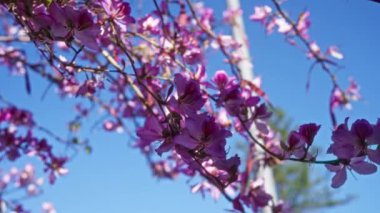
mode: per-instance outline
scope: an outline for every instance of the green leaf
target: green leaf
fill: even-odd
[[[80,144],[80,142],[79,138],[75,137],[72,139],[72,143],[75,144]]]
[[[69,125],[69,130],[72,132],[76,132],[81,128],[81,124],[76,122],[71,122]]]
[[[85,148],[85,152],[88,154],[91,154],[93,150],[91,146],[86,146]]]
[[[49,6],[53,1],[54,0],[40,0],[39,2],[44,4],[45,6]]]

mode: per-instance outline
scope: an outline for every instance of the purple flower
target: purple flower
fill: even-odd
[[[59,5],[55,2],[49,5],[48,12],[54,20],[56,22],[52,24],[51,28],[51,32],[54,38],[54,39],[68,41],[74,37],[80,41],[85,46],[95,50],[99,49],[96,41],[96,37],[100,34],[100,30],[99,26],[93,23],[93,18],[89,11],[85,9],[78,10],[73,8],[72,6],[67,5],[63,7]]]
[[[198,81],[191,79],[188,75],[184,74],[176,74],[174,78],[174,83],[176,87],[178,98],[171,97],[169,101],[169,106],[170,104],[171,109],[182,114],[190,115],[195,113],[202,108],[206,101],[201,92],[200,86]]]
[[[340,159],[344,159],[348,160],[352,158],[361,156],[368,155],[369,159],[375,163],[380,164],[380,150],[371,148],[376,145],[380,145],[380,118],[376,125],[371,125],[367,120],[361,119],[355,121],[352,125],[351,130],[349,130],[348,125],[348,117],[344,124],[339,125],[335,131],[333,132],[332,139],[335,142],[329,147],[328,152],[334,154]]]
[[[215,85],[211,84],[210,88],[216,88],[219,90],[219,94],[215,95],[217,99],[217,106],[223,106],[229,114],[238,118],[238,122],[236,123],[235,127],[237,131],[241,132],[245,130],[244,126],[250,128],[253,123],[256,127],[262,134],[268,134],[269,132],[268,128],[267,121],[271,115],[267,108],[265,104],[259,104],[261,98],[253,95],[253,89],[245,87],[241,88],[240,84],[236,81],[234,77],[230,77],[223,71],[217,71],[212,80]]]
[[[257,212],[258,208],[262,208],[268,205],[269,202],[272,198],[272,196],[264,191],[264,183],[262,179],[257,179],[250,184],[248,193],[241,198],[243,201],[247,206],[251,206],[253,212]]]
[[[305,155],[306,148],[305,147],[305,143],[302,139],[301,141],[301,137],[296,131],[292,131],[289,135],[287,142],[284,144],[282,146],[285,151],[285,158],[289,157],[292,155],[296,156],[298,158],[303,158]]]
[[[23,110],[12,106],[13,107],[4,108],[0,109],[0,123],[3,122],[9,122],[17,126],[21,125],[22,126],[32,127],[34,124],[33,117],[32,119],[32,114],[28,111]]]
[[[314,138],[318,132],[321,126],[314,123],[308,123],[310,124],[305,124],[300,126],[298,131],[299,135],[301,135],[303,140],[307,143],[308,146],[311,146],[314,140]]]
[[[49,177],[49,182],[50,184],[54,184],[57,177],[65,175],[69,172],[68,169],[64,168],[64,166],[67,162],[68,159],[65,157],[53,157],[45,170],[50,172]]]
[[[333,178],[331,186],[334,188],[338,188],[344,184],[347,178],[347,174],[346,169],[354,170],[356,172],[363,175],[366,175],[374,173],[377,171],[377,167],[373,164],[364,161],[365,157],[355,157],[357,158],[353,158],[349,161],[343,162],[344,163],[339,163],[339,165],[335,165],[327,164],[326,167],[328,170],[336,173]]]
[[[147,146],[148,145],[155,141],[159,141],[162,142],[160,146],[156,149],[156,152],[160,155],[164,152],[166,152],[173,148],[174,144],[172,142],[172,135],[169,128],[167,124],[162,124],[155,116],[151,116],[146,119],[144,126],[138,129],[137,131],[137,135],[140,139],[138,146],[143,147]]]
[[[367,120],[363,119],[356,120],[352,125],[350,130],[348,127],[348,118],[346,118],[345,123],[338,126],[336,130],[334,130],[332,137],[333,142],[328,149],[328,153],[332,153],[338,157],[339,161],[339,165],[326,165],[327,169],[336,173],[336,174],[333,178],[332,187],[337,188],[344,184],[347,178],[346,169],[351,169],[360,174],[371,174],[377,171],[376,165],[365,161],[367,155],[370,161],[380,164],[380,150],[372,146],[379,146],[380,142],[380,118],[375,125],[371,125]]]
[[[269,132],[267,121],[273,113],[269,112],[267,107],[265,104],[261,104],[257,106],[256,106],[260,99],[259,97],[251,97],[246,100],[246,105],[249,106],[255,106],[253,113],[250,120],[251,120],[255,123],[256,127],[261,133],[268,134]],[[247,122],[248,124],[250,123],[248,122]]]
[[[163,127],[159,121],[155,116],[151,116],[147,118],[143,127],[138,129],[137,131],[137,135],[141,140],[145,142],[144,144],[147,144],[157,140],[159,140],[163,138],[163,133],[162,135],[163,129]]]
[[[126,32],[127,30],[127,25],[135,22],[134,18],[130,15],[131,11],[131,7],[130,7],[129,3],[121,1],[122,0],[102,0],[101,2],[101,6],[103,7],[108,19],[112,22],[115,23],[122,32]]]
[[[95,93],[97,88],[97,84],[96,80],[94,80],[90,79],[92,80],[87,80],[79,87],[76,95],[79,96],[79,95],[84,96],[91,96]]]
[[[238,177],[238,168],[240,164],[240,158],[237,156],[239,155],[237,155],[225,160],[219,160],[214,163],[217,168],[219,169],[227,172],[229,176],[228,179],[228,183],[230,183],[236,181]]]
[[[185,122],[185,127],[179,135],[174,138],[174,143],[182,146],[193,151],[197,155],[202,158],[203,157],[209,156],[214,159],[225,159],[226,155],[225,147],[226,143],[226,138],[231,136],[231,133],[227,130],[223,129],[220,125],[216,123],[214,117],[209,116],[205,113],[199,115],[195,115],[186,119]]]
[[[217,104],[220,106],[224,106],[227,111],[230,115],[236,116],[240,114],[242,109],[241,109],[244,104],[244,99],[243,99],[239,84],[238,83],[234,77],[229,77],[225,71],[221,70],[216,72],[212,80],[216,87],[219,91],[219,93],[217,96],[218,99]]]
[[[216,89],[223,90],[230,90],[236,87],[238,87],[238,84],[235,77],[229,77],[225,71],[223,70],[217,70],[212,79],[212,82],[216,85]]]
[[[170,165],[169,165],[168,161],[164,160],[160,160],[160,161],[151,163],[151,167],[154,175],[160,178],[166,178],[173,179],[177,177],[178,176],[178,172],[174,166],[174,168]]]
[[[298,130],[299,131],[292,131],[289,135],[287,142],[284,144],[282,144],[282,148],[284,149],[285,153],[284,157],[286,158],[291,156],[292,155],[296,156],[296,157],[301,159],[304,158],[310,158],[311,156],[307,151],[312,144],[314,140],[315,135],[317,134],[321,126],[314,123],[308,123],[310,124],[305,124],[300,126]]]

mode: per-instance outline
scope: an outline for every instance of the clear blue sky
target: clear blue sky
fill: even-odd
[[[203,200],[200,195],[193,195],[183,179],[173,182],[153,179],[147,165],[137,150],[130,149],[126,144],[127,139],[124,135],[106,134],[97,129],[93,132],[86,131],[81,134],[90,138],[94,149],[93,155],[80,154],[73,163],[69,164],[70,174],[58,180],[54,187],[45,186],[45,192],[41,197],[31,200],[29,204],[35,212],[39,212],[39,203],[45,200],[53,201],[60,213],[70,213],[137,212],[142,213],[157,212],[164,213],[221,212],[230,206],[223,199],[216,203],[209,198]],[[351,121],[358,118],[365,118],[374,123],[379,116],[380,108],[380,69],[380,30],[378,21],[380,20],[380,5],[365,0],[359,1],[349,0],[307,1],[291,0],[284,6],[295,14],[306,8],[311,11],[312,26],[310,33],[323,49],[332,44],[338,45],[346,56],[341,63],[345,68],[337,72],[341,85],[347,85],[348,76],[353,76],[361,86],[361,92],[365,100],[355,104],[353,111],[344,110],[338,113],[340,123],[347,116],[352,117]],[[273,102],[284,109],[294,120],[297,124],[313,121],[322,124],[321,134],[316,139],[318,146],[325,148],[330,142],[331,125],[328,115],[328,97],[331,87],[328,77],[320,69],[316,69],[313,73],[311,89],[307,94],[305,88],[307,72],[312,62],[305,59],[305,54],[283,42],[283,37],[277,34],[267,37],[262,27],[247,20],[246,25],[255,67],[255,74],[262,76],[264,83],[264,88]],[[33,76],[33,94],[29,96],[25,95],[23,78],[10,77],[5,69],[1,68],[0,77],[0,93],[20,105],[35,111],[35,116],[41,123],[62,134],[66,134],[65,125],[72,109],[70,105],[59,100],[52,90],[44,101],[39,100],[47,84]],[[380,171],[374,175],[353,177],[349,175],[348,181],[339,191],[339,195],[353,194],[359,197],[347,205],[320,212],[370,212],[379,206],[377,202],[380,189]],[[254,1],[242,0],[245,19],[253,12],[253,5],[269,3],[269,1]],[[220,18],[225,5],[223,0],[209,0],[205,3],[215,8],[216,15]],[[209,70],[228,69],[228,67],[209,59]],[[319,166],[311,166],[315,172],[324,173],[324,168]],[[150,0],[144,0],[145,4]]]

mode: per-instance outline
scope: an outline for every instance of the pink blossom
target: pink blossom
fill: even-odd
[[[234,40],[232,36],[228,35],[218,35],[218,36],[215,41],[214,39],[211,44],[211,47],[215,49],[223,48],[227,48],[236,49],[241,47],[241,44],[240,44]]]
[[[267,35],[271,34],[271,32],[272,34],[274,30],[277,25],[276,24],[276,19],[274,18],[270,18],[269,21],[268,20],[265,24],[265,30]]]
[[[352,107],[350,102],[353,101],[357,101],[361,99],[360,88],[356,81],[351,78],[349,79],[350,83],[347,89],[343,90],[339,88],[335,88],[331,96],[330,101],[330,109],[333,110],[337,107],[344,107],[348,109],[351,109]]]
[[[340,60],[344,58],[344,56],[336,46],[330,46],[327,51],[327,54],[334,58],[338,59]]]
[[[212,8],[206,8],[202,2],[197,2],[199,3],[195,3],[194,6],[195,11],[197,11],[199,19],[203,26],[207,29],[212,29],[212,25],[214,21],[214,12]]]
[[[191,64],[189,65],[197,64],[201,63],[203,60],[203,54],[202,50],[196,47],[188,47],[188,49],[184,52],[183,56],[186,63]]]
[[[289,33],[292,29],[292,25],[287,22],[284,18],[280,17],[275,19],[275,22],[278,28],[278,32],[281,33],[285,34]]]
[[[347,88],[345,92],[348,99],[354,101],[356,101],[360,99],[361,97],[360,92],[360,88],[359,86],[353,78],[349,78],[349,87]]]
[[[121,133],[125,130],[123,130],[123,126],[121,122],[120,121],[116,121],[106,120],[103,124],[103,128],[107,131],[116,131],[117,133]]]
[[[310,27],[311,23],[309,18],[310,16],[310,12],[308,11],[301,13],[299,17],[298,21],[296,25],[296,27],[300,35],[301,36],[306,39],[309,39],[308,31]]]
[[[221,194],[219,189],[213,185],[211,184],[207,181],[203,181],[199,183],[192,186],[191,188],[191,192],[194,193],[200,192],[203,198],[205,197],[206,193],[210,193],[212,198],[215,200],[218,200]]]
[[[102,7],[103,7],[106,14],[106,18],[117,25],[118,29],[119,29],[123,32],[127,32],[127,25],[135,22],[134,18],[130,15],[131,13],[131,8],[128,2],[125,2],[121,0],[102,0],[100,3]]]
[[[310,50],[308,53],[308,57],[311,58],[315,58],[315,55],[319,56],[321,52],[321,50],[317,43],[315,42],[311,42],[309,46]]]
[[[148,15],[137,22],[142,26],[138,28],[142,34],[143,33],[148,32],[154,34],[159,34],[160,30],[159,28],[160,26],[160,19],[158,18],[156,18],[151,15]]]
[[[172,179],[176,178],[179,174],[179,172],[176,167],[171,166],[168,161],[164,160],[160,160],[160,161],[151,163],[151,167],[155,176],[161,178],[167,178]]]
[[[223,21],[229,24],[233,25],[234,23],[235,18],[238,16],[242,15],[243,11],[239,8],[240,9],[228,9],[223,12]]]
[[[218,113],[216,117],[217,117],[217,122],[223,126],[223,127],[227,127],[231,126],[232,122],[228,117],[227,111],[223,108],[218,112]]]
[[[231,86],[232,87],[236,87],[237,83],[235,78],[233,77],[229,77],[225,71],[223,70],[219,70],[217,71],[216,71],[213,78],[212,77],[212,81],[216,84],[218,89],[220,90],[224,89],[229,90]]]
[[[250,17],[250,19],[254,21],[258,21],[263,23],[267,17],[271,14],[272,10],[270,7],[265,5],[266,6],[258,6],[254,7],[254,12]]]
[[[57,212],[54,206],[51,202],[44,202],[42,205],[42,209],[43,213],[57,213]]]

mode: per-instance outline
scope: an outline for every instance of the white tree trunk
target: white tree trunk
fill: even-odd
[[[235,40],[242,45],[240,49],[240,53],[243,60],[238,63],[238,66],[241,72],[241,77],[246,80],[251,81],[254,79],[253,64],[249,53],[248,42],[245,31],[243,17],[240,15],[235,17],[234,24],[232,27],[233,35]],[[273,174],[272,168],[261,165],[258,173],[258,177],[264,179],[264,187],[266,192],[272,196],[275,203],[277,202],[277,194],[275,182]],[[227,5],[228,9],[233,10],[240,8],[240,0],[226,0]],[[263,209],[263,213],[272,213],[271,209],[267,207]],[[251,131],[254,136],[257,130],[253,124]],[[263,154],[265,153],[260,147],[256,146],[257,150]]]

